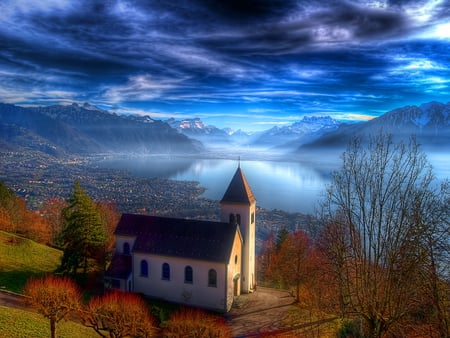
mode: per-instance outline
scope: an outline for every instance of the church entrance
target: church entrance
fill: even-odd
[[[237,274],[233,279],[233,295],[235,296],[239,296],[240,294],[240,284],[239,282],[240,278],[240,274]]]

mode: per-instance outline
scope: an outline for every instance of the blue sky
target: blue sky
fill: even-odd
[[[311,0],[307,1],[275,0],[234,0],[222,1],[206,0],[134,1],[112,0],[108,1],[26,0],[1,0],[0,8],[0,101],[22,105],[39,105],[80,103],[87,102],[118,113],[147,114],[157,119],[199,117],[207,123],[236,129],[259,130],[292,123],[307,115],[329,115],[340,120],[368,120],[393,108],[433,101],[449,102],[450,94],[450,1],[367,1]]]

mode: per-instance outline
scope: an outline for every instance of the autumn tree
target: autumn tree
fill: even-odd
[[[41,211],[42,215],[49,225],[50,237],[50,244],[58,246],[62,243],[59,243],[61,233],[62,233],[64,226],[63,211],[68,205],[67,201],[61,198],[48,198],[43,204]]]
[[[272,287],[289,287],[285,284],[281,275],[280,266],[279,264],[283,262],[280,256],[280,251],[284,243],[289,238],[290,234],[286,227],[283,227],[277,231],[276,236],[272,233],[269,235],[268,239],[263,242],[261,252],[257,260],[258,267],[257,271],[261,282]]]
[[[103,269],[106,269],[106,266],[109,260],[110,261],[115,244],[115,239],[114,232],[118,223],[120,218],[120,214],[112,203],[98,202],[94,205],[99,214],[101,223],[103,228],[105,229],[106,237],[103,250],[98,258],[99,262],[101,262]]]
[[[42,216],[41,212],[37,211],[27,211],[25,215],[24,221],[25,223],[25,227],[23,235],[37,242],[44,244],[51,244],[52,236],[50,226],[50,224],[46,218]]]
[[[65,273],[76,274],[79,268],[83,268],[83,274],[86,275],[90,266],[91,260],[97,258],[98,264],[98,257],[103,253],[107,236],[100,217],[94,202],[81,187],[80,182],[76,181],[74,185],[74,190],[72,196],[68,199],[69,204],[63,211],[64,227],[61,237],[64,249],[60,270]]]
[[[277,233],[276,240],[276,249],[278,252],[281,248],[285,240],[289,237],[290,233],[288,229],[286,227],[282,227]]]
[[[310,266],[309,265],[309,255],[311,251],[311,242],[307,235],[304,231],[298,231],[289,235],[283,241],[277,253],[277,259],[276,270],[285,287],[290,287],[294,288],[296,301],[300,301],[300,288],[302,283],[305,283],[308,276]]]
[[[144,301],[136,294],[115,291],[100,297],[95,297],[91,299],[82,315],[82,319],[85,326],[90,327],[98,334],[102,337],[120,338],[121,337],[151,337],[156,335],[157,331],[154,318],[149,312],[148,307]]]
[[[432,171],[414,138],[407,144],[393,142],[392,136],[380,134],[371,138],[367,144],[363,144],[361,139],[354,139],[342,156],[342,168],[334,173],[323,206],[323,220],[329,229],[328,238],[329,244],[325,251],[333,264],[336,278],[339,282],[342,306],[345,312],[357,315],[364,321],[364,329],[367,336],[374,337],[381,337],[406,316],[417,308],[419,291],[423,284],[423,272],[429,260],[424,244],[434,229],[434,225],[429,223],[429,214],[433,212],[425,199],[433,197],[434,203],[443,204],[443,199],[434,189]]]
[[[50,324],[51,338],[56,337],[56,325],[63,319],[67,319],[68,316],[79,309],[80,303],[81,295],[75,283],[67,277],[62,278],[51,276],[37,279],[33,278],[29,279],[24,288],[24,294],[29,297],[28,300],[29,304],[33,307],[46,318],[50,319]]]
[[[225,338],[232,337],[230,328],[222,317],[198,309],[182,308],[182,309],[174,313],[170,318],[166,324],[163,331],[163,337],[168,338],[176,338],[180,337],[193,338],[208,338],[212,337],[217,338]]]
[[[0,182],[0,229],[10,232],[15,233],[23,234],[25,227],[24,228],[27,210],[26,205],[24,200],[15,195],[13,191],[9,188],[2,182]]]
[[[256,269],[258,276],[257,281],[263,285],[270,285],[269,281],[271,278],[271,272],[273,268],[272,265],[273,261],[273,257],[276,253],[276,249],[275,245],[274,234],[270,233],[268,238],[262,242],[260,254],[257,257],[257,269]]]

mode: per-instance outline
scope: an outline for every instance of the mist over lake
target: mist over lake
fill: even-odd
[[[269,209],[279,209],[294,212],[313,213],[316,202],[329,179],[317,170],[304,164],[296,162],[286,162],[254,160],[250,161],[240,161],[240,165],[257,199],[257,205]],[[102,161],[100,167],[127,170],[132,174],[143,177],[155,177],[186,181],[197,181],[201,187],[206,189],[202,197],[217,200],[221,199],[227,187],[239,164],[239,160],[223,159],[196,159],[176,157],[172,158],[140,157],[136,158],[115,158]]]
[[[279,209],[291,212],[314,214],[327,186],[330,182],[331,172],[339,168],[341,164],[338,153],[324,153],[313,157],[309,156],[304,160],[297,161],[254,159],[250,160],[199,158],[172,156],[155,156],[113,157],[104,159],[98,162],[99,167],[124,170],[139,177],[155,177],[185,181],[196,181],[206,190],[201,197],[217,200],[221,199],[236,169],[240,164],[257,199],[257,205],[267,209]],[[439,181],[450,177],[450,156],[446,153],[426,154]]]

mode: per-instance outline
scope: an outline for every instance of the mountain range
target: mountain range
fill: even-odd
[[[8,104],[0,104],[0,144],[3,149],[19,150],[24,149],[31,149],[58,156],[65,154],[125,153],[171,153],[189,154],[201,152],[204,148],[201,143],[177,132],[166,123],[148,117],[117,115],[88,104],[80,105],[75,103],[68,106],[50,106],[25,108]]]
[[[390,111],[378,117],[366,122],[355,124],[342,124],[337,129],[325,134],[316,140],[307,144],[298,146],[298,152],[317,149],[334,148],[341,148],[347,145],[351,138],[355,136],[365,138],[369,135],[371,135],[381,132],[393,135],[394,140],[399,141],[405,141],[413,135],[419,144],[426,149],[434,149],[447,150],[450,142],[450,103],[430,102],[417,106],[407,106]]]
[[[126,153],[141,154],[197,154],[219,148],[245,147],[245,149],[265,149],[287,154],[304,153],[320,149],[343,148],[353,136],[364,136],[382,131],[393,134],[396,139],[404,139],[412,135],[416,136],[419,143],[426,147],[448,147],[450,139],[450,103],[431,102],[417,106],[408,106],[390,111],[369,121],[350,124],[340,122],[328,116],[320,117],[305,117],[301,120],[290,125],[275,127],[259,133],[247,133],[241,130],[221,129],[211,125],[205,125],[200,118],[179,120],[171,119],[165,121],[155,120],[148,116],[118,115],[98,108],[87,103],[80,105],[75,103],[67,106],[24,107],[8,104],[0,104],[0,147],[5,150],[16,151],[32,150],[59,157],[69,154]]]

